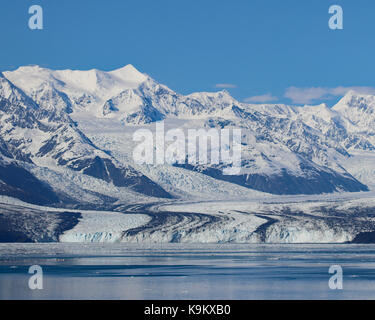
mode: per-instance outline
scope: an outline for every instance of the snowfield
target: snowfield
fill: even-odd
[[[128,215],[119,213],[109,212],[102,212],[90,211],[88,212],[81,212],[82,217],[76,226],[72,229],[65,232],[60,236],[59,241],[62,242],[106,242],[111,243],[120,241],[124,232],[130,229],[141,227],[150,221],[149,217],[145,215],[137,214]]]

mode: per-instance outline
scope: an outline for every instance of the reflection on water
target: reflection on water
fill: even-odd
[[[145,246],[121,244],[0,244],[0,299],[375,299],[375,246],[371,245],[185,245],[178,244]],[[42,266],[44,274],[43,282],[44,290],[30,290],[28,286],[28,267],[36,264]],[[329,267],[334,264],[342,266],[344,273],[344,290],[329,290],[328,281],[331,276],[328,272]]]

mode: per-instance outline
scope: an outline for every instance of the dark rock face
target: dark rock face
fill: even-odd
[[[76,160],[69,164],[70,168],[77,171],[81,171],[85,174],[105,181],[113,184],[118,187],[128,187],[137,192],[156,197],[167,198],[172,198],[172,196],[161,187],[145,176],[139,173],[129,166],[127,168],[115,166],[110,159],[103,159],[99,157],[95,157],[94,159],[90,159]]]
[[[0,164],[0,194],[3,195],[14,197],[27,202],[40,205],[47,205],[59,203],[59,199],[58,197],[49,185],[39,180],[31,173],[15,164]]]
[[[43,211],[26,207],[13,205],[0,204],[0,242],[56,242],[59,240],[59,236],[67,230],[72,229],[79,221],[81,214],[77,212],[57,212]]]
[[[145,123],[146,124],[158,121],[165,119],[165,116],[151,105],[150,104],[146,104],[146,105],[142,107],[142,109],[127,116],[124,122],[126,123],[135,124]]]
[[[362,232],[358,234],[357,235],[351,242],[352,243],[362,244],[366,244],[375,243],[375,231],[371,232]]]
[[[112,99],[108,99],[110,100],[107,100],[103,107],[103,115],[107,115],[111,113],[112,112],[120,111],[116,108],[114,104]]]
[[[213,168],[203,168],[186,164],[179,165],[175,165],[181,167],[191,170],[196,171],[217,179],[237,184],[249,188],[268,193],[282,195],[307,194],[314,194],[331,193],[337,191],[338,189],[351,192],[368,191],[368,187],[362,184],[349,174],[345,175],[339,174],[333,170],[319,171],[314,168],[308,168],[312,174],[309,178],[291,175],[284,169],[280,175],[266,175],[256,174],[224,175],[221,169]]]

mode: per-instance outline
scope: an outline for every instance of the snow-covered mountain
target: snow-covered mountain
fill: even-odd
[[[44,82],[36,91],[29,95],[16,86],[2,75],[0,75],[0,139],[1,143],[0,154],[1,160],[7,164],[5,168],[10,166],[24,168],[28,164],[53,169],[57,167],[61,167],[82,173],[107,182],[119,187],[127,187],[132,190],[151,196],[171,197],[162,188],[127,164],[121,164],[107,152],[96,147],[78,128],[69,115],[71,111],[71,104],[69,98],[63,93],[54,88],[53,84]],[[13,179],[1,180],[9,188],[15,187]],[[28,175],[18,174],[18,178],[28,180]],[[21,184],[27,185],[29,181],[25,181]],[[59,186],[50,186],[55,190]],[[38,194],[43,190],[35,190]],[[57,201],[55,197],[52,201]]]
[[[88,71],[68,70],[52,70],[35,66],[21,67],[14,71],[3,72],[0,76],[0,193],[28,201],[27,195],[34,190],[25,190],[26,181],[15,182],[4,173],[9,171],[8,167],[18,170],[20,179],[33,179],[52,194],[48,199],[37,199],[39,192],[30,197],[30,202],[56,204],[76,204],[85,199],[85,203],[117,203],[133,197],[176,198],[200,197],[221,198],[246,197],[263,192],[277,194],[316,194],[343,191],[367,191],[369,182],[375,174],[375,166],[370,161],[375,155],[375,97],[359,95],[350,91],[333,109],[325,105],[298,107],[283,105],[252,105],[239,102],[224,91],[211,93],[203,92],[184,95],[177,93],[137,70],[131,64],[122,68],[108,72],[93,69]],[[131,134],[139,128],[155,129],[155,123],[162,120],[168,128],[242,128],[242,168],[240,174],[228,176],[221,173],[225,164],[213,165],[165,165],[153,166],[134,163],[132,156],[134,145]],[[366,166],[356,165],[364,162]]]

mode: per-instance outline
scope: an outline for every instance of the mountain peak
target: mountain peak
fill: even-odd
[[[359,99],[363,98],[370,99],[374,97],[374,93],[372,88],[368,88],[364,87],[365,88],[359,88],[358,90],[354,89],[350,89],[343,97],[340,101],[346,102],[351,101],[354,99]]]
[[[370,99],[374,97],[374,96],[372,93],[364,91],[362,93],[361,91],[349,90],[343,98],[343,99],[350,100],[355,99],[359,99],[363,98],[366,99]]]
[[[345,101],[349,101],[356,97],[361,96],[363,96],[363,94],[361,94],[352,89],[350,90],[345,94],[341,100]]]
[[[31,70],[37,70],[44,69],[38,65],[31,64],[33,65],[29,65],[19,66],[15,71],[23,72]]]
[[[375,106],[375,96],[364,92],[358,92],[354,90],[349,90],[345,95],[332,109],[336,111],[338,111],[351,110],[356,108],[359,109],[364,110]]]
[[[125,81],[136,82],[140,83],[146,81],[148,77],[144,74],[137,70],[132,64],[129,64],[125,66],[115,70],[108,72],[111,74]]]
[[[124,66],[114,70],[115,72],[116,70],[119,71],[121,70],[126,71],[136,72],[140,73],[139,70],[134,67],[134,65],[130,64],[128,64]]]

